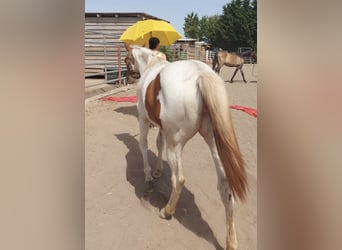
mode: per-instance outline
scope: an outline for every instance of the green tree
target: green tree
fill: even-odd
[[[169,46],[160,46],[160,47],[159,51],[163,52],[165,55],[167,60],[170,61],[171,61],[171,56],[172,58],[171,53],[171,51]]]
[[[186,16],[184,20],[185,21],[183,26],[184,34],[186,37],[195,39],[199,39],[200,35],[200,21],[198,15],[193,12],[192,12]]]
[[[236,51],[238,47],[256,47],[256,2],[257,1],[253,0],[252,5],[250,0],[233,0],[224,6],[223,7],[223,13],[220,17],[220,28],[218,38],[215,42],[218,46],[229,51]]]
[[[213,15],[215,16],[203,16],[200,21],[200,35],[199,39],[200,41],[204,41],[209,43],[213,43],[213,41],[217,40],[217,35],[219,28],[219,16],[217,15]]]
[[[252,11],[251,12],[251,33],[253,40],[252,44],[252,48],[256,49],[257,47],[257,0],[252,0],[251,7]]]
[[[196,13],[192,12],[185,17],[185,22],[183,27],[185,36],[191,38],[197,39],[201,41],[205,41],[210,43],[217,47],[223,48],[229,51],[236,51],[238,47],[249,47],[256,48],[257,42],[257,0],[233,0],[222,7],[224,12],[220,15],[210,16],[204,16],[200,19]]]

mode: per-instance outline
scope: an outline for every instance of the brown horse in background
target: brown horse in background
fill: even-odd
[[[223,65],[230,67],[236,67],[236,68],[232,77],[230,81],[232,83],[235,76],[238,70],[240,70],[242,77],[244,82],[247,83],[246,79],[245,78],[244,73],[242,68],[245,61],[244,58],[251,57],[252,57],[255,62],[257,59],[257,55],[256,51],[252,50],[250,50],[240,54],[234,53],[230,53],[227,51],[218,51],[215,55],[213,60],[212,69],[214,70],[218,73],[220,73],[220,70]]]

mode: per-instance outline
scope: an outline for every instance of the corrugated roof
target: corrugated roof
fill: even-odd
[[[137,18],[141,17],[143,19],[149,19],[162,20],[168,22],[170,21],[168,21],[154,16],[141,12],[86,12],[85,15],[85,17],[139,17]]]

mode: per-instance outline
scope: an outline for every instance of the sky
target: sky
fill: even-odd
[[[206,16],[218,15],[222,14],[222,7],[226,4],[231,0],[162,0],[158,1],[154,0],[85,0],[85,12],[141,12],[166,20],[184,37],[183,24],[184,26],[184,18],[192,12],[198,15],[199,17]]]

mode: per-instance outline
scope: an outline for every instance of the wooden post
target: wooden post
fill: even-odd
[[[118,71],[119,85],[121,88],[122,80],[122,75],[121,62],[121,58],[120,53],[121,55],[121,48],[119,44],[118,46]]]

